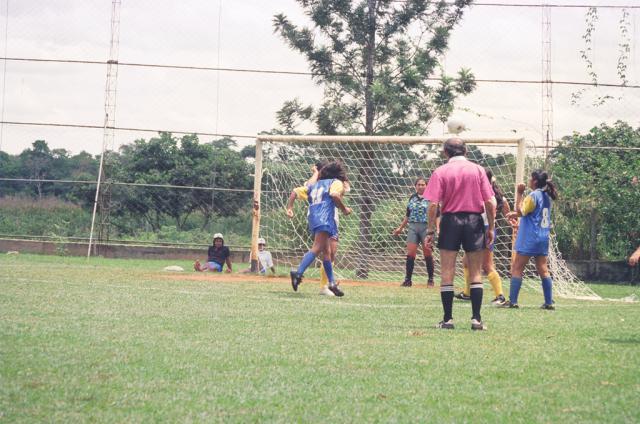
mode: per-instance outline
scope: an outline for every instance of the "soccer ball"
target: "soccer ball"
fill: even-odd
[[[467,129],[464,123],[460,121],[456,120],[451,120],[447,122],[447,128],[449,133],[454,134],[458,134],[466,130],[468,130]]]

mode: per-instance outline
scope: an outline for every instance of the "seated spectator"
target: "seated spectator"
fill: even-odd
[[[203,267],[197,259],[194,264],[194,270],[201,272],[209,271],[214,272],[222,272],[225,261],[227,266],[226,273],[232,273],[232,266],[230,256],[230,251],[228,247],[224,246],[224,239],[222,233],[216,233],[213,237],[213,245],[208,248],[208,259],[206,264]]]
[[[265,239],[261,237],[262,238],[258,238],[258,271],[262,274],[266,274],[269,268],[274,276],[276,273],[271,253],[265,249],[266,243]],[[242,273],[251,273],[251,267],[242,271]]]
[[[271,253],[265,249],[266,245],[266,242],[264,238],[258,238],[258,250],[259,270],[261,274],[265,274],[269,268],[274,276],[276,272]]]

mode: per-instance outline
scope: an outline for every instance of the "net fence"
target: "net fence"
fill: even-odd
[[[444,163],[440,155],[441,143],[421,144],[366,143],[362,142],[283,143],[266,142],[264,148],[261,206],[261,220],[260,235],[265,238],[277,262],[295,268],[303,255],[314,244],[307,225],[307,203],[298,199],[293,218],[289,219],[285,213],[287,202],[292,189],[301,185],[311,176],[311,169],[315,162],[323,159],[343,161],[347,168],[351,190],[346,194],[345,203],[354,210],[351,215],[339,217],[339,245],[335,265],[338,278],[392,282],[402,282],[404,275],[406,248],[406,233],[395,237],[392,233],[404,218],[409,197],[415,192],[414,183],[418,177],[428,178],[435,169]],[[468,158],[492,171],[498,185],[503,188],[505,200],[513,207],[517,165],[517,144],[492,145],[474,144],[473,140],[468,140]],[[598,297],[571,273],[552,242],[549,264],[554,278],[556,291],[561,297]],[[509,274],[514,236],[513,230],[503,213],[498,213],[496,220],[496,240],[494,250],[494,260],[497,271],[503,279]],[[525,283],[534,289],[541,286],[532,264],[525,269]],[[416,266],[414,282],[427,281],[426,266]],[[316,278],[319,274],[320,259],[306,274]],[[437,275],[439,268],[438,249],[433,249]],[[462,277],[462,267],[459,263],[457,276]],[[418,255],[417,263],[423,262]]]

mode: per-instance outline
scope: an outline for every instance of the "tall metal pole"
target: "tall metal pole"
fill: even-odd
[[[90,258],[92,246],[96,215],[98,211],[98,205],[101,193],[100,190],[104,172],[104,162],[105,154],[108,148],[114,149],[114,136],[117,82],[118,68],[119,37],[121,0],[112,0],[111,21],[111,36],[109,58],[107,62],[107,70],[105,92],[103,138],[102,148],[93,209],[87,257]],[[103,221],[100,225],[104,225]]]
[[[7,61],[6,59],[5,59],[3,64],[2,87],[1,109],[0,114],[0,118],[3,122],[0,126],[0,152],[2,149],[3,140],[4,132],[4,118],[5,110],[6,88]],[[9,13],[9,0],[6,0],[5,20],[4,43],[4,57],[7,58],[8,44],[8,35]]]
[[[552,60],[551,47],[551,9],[548,5],[547,1],[544,0],[542,10],[542,103],[542,131],[545,147],[544,153],[546,169],[548,164],[549,151],[553,146],[553,98],[551,72],[551,64]]]

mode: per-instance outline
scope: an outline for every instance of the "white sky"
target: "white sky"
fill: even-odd
[[[282,11],[296,23],[306,23],[302,10],[293,0],[188,0],[180,2],[164,0],[122,0],[119,62],[206,66],[222,67],[306,71],[306,62],[273,33],[272,16]],[[251,135],[275,127],[275,113],[285,101],[298,96],[305,103],[318,104],[322,94],[307,76],[118,67],[116,127],[127,127],[193,131]],[[105,61],[109,52],[111,0],[0,0],[0,48],[6,48],[8,57],[19,57]],[[461,67],[470,67],[478,79],[541,80],[541,10],[537,8],[505,8],[473,6],[453,34],[445,62],[447,72],[453,73]],[[4,121],[50,122],[103,125],[106,66],[100,65],[6,62],[5,86]],[[533,141],[540,141],[542,107],[541,86],[480,83],[476,91],[456,104],[473,112],[458,111],[453,115],[467,124],[469,136],[510,135],[515,131]],[[556,138],[620,118],[640,127],[640,89],[587,91],[582,106],[570,106],[570,96],[578,87],[554,85],[554,129]],[[588,81],[585,63],[580,59],[587,8],[552,9],[552,80]],[[45,139],[52,148],[65,148],[75,153],[84,150],[98,154],[102,144],[102,130],[3,125],[1,149],[16,155],[37,139]],[[600,9],[596,27],[593,59],[600,82],[619,83],[616,71],[618,56],[620,9]],[[632,46],[627,73],[629,84],[640,84],[639,38],[640,9],[630,9]],[[154,136],[150,133],[119,131],[116,135],[116,145]],[[638,0],[561,0],[562,4],[638,4]],[[589,107],[589,100],[599,93],[613,94],[617,99],[600,108]],[[431,135],[442,135],[442,125],[435,124]],[[220,77],[219,97],[216,86]],[[239,139],[242,145],[251,141]],[[510,0],[523,5],[523,0]]]

